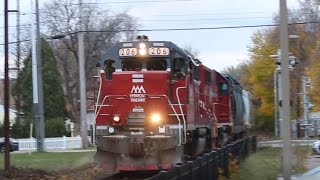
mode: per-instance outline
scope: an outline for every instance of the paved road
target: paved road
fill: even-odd
[[[304,164],[305,164],[306,169],[309,170],[310,170],[316,167],[320,166],[320,155],[309,155],[306,159]]]

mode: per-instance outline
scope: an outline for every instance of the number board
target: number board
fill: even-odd
[[[157,55],[162,56],[168,56],[170,52],[169,49],[170,48],[160,47],[150,47],[148,50],[148,54],[152,56],[154,55],[157,56]]]
[[[137,54],[137,48],[123,48],[119,49],[119,56],[136,56]]]

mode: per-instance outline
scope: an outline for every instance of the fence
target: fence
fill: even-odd
[[[193,161],[188,162],[184,165],[175,167],[167,171],[162,171],[155,176],[148,179],[151,180],[160,180],[164,179],[171,180],[205,180],[209,179],[212,180],[216,180],[226,178],[235,173],[239,167],[239,162],[245,159],[249,154],[249,152],[256,152],[257,145],[256,136],[252,136],[252,137],[238,141],[220,149],[207,153]]]
[[[64,137],[49,138],[45,138],[44,142],[44,146],[45,150],[64,149],[70,149],[81,148],[82,146],[82,140],[80,136],[73,137],[69,137],[63,136]],[[18,139],[19,145],[19,150],[36,150],[37,148],[37,142],[35,138],[28,138],[24,139]]]

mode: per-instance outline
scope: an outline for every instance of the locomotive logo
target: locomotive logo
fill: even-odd
[[[140,86],[133,86],[131,92],[130,93],[138,94],[142,93],[146,93],[143,86],[142,85]]]
[[[130,93],[131,93],[130,96],[130,101],[133,102],[145,102],[145,98],[146,92],[143,86],[141,85],[139,86],[133,86]]]

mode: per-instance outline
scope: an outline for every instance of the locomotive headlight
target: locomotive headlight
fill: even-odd
[[[114,127],[109,126],[111,127],[108,128],[108,132],[111,134],[113,134],[115,131]]]
[[[146,44],[144,43],[140,43],[139,46],[140,49],[145,49],[146,48]]]
[[[158,123],[161,121],[161,116],[158,114],[156,113],[151,115],[151,120],[152,122],[157,124]]]
[[[147,54],[146,45],[145,43],[140,43],[139,46],[139,55],[144,56]]]
[[[139,49],[139,54],[143,56],[146,55],[147,52],[146,49]]]
[[[114,115],[113,119],[115,123],[116,122],[119,122],[120,120],[120,116],[118,115]]]

